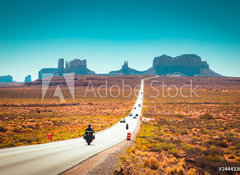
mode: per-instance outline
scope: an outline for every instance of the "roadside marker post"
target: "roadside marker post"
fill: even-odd
[[[127,140],[130,141],[131,141],[131,132],[128,132],[127,135]]]
[[[52,134],[48,134],[48,138],[51,142],[52,140]]]

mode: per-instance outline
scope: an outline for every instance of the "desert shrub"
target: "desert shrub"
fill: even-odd
[[[0,132],[6,132],[7,130],[5,127],[1,126],[0,127]]]
[[[178,154],[178,150],[176,145],[172,143],[163,142],[161,143],[153,144],[151,148],[152,151],[159,151],[159,152],[163,151],[167,151],[175,155]]]
[[[180,175],[184,175],[184,170],[182,166],[178,167],[177,168],[177,174]]]
[[[228,146],[229,145],[225,142],[220,140],[210,140],[204,143],[204,145],[208,147],[212,145],[214,145],[218,147],[227,148]]]
[[[121,155],[119,158],[116,168],[116,169],[120,170],[122,165],[126,162],[126,158],[125,155]]]
[[[211,120],[215,118],[209,113],[205,113],[201,115],[197,118],[205,120]]]
[[[135,153],[136,149],[133,147],[129,147],[131,148],[126,148],[126,152],[127,154],[134,153]]]
[[[217,148],[213,146],[212,146],[208,149],[203,151],[203,154],[206,156],[212,155],[211,156],[219,155],[223,156],[224,155],[224,151],[222,151],[222,150]]]
[[[126,157],[123,155],[120,156],[120,160],[122,163],[126,162]]]
[[[142,150],[143,151],[147,151],[148,150],[148,146],[147,145],[143,145],[139,144],[135,147],[138,149]]]
[[[184,158],[180,159],[180,161],[178,163],[178,167],[183,167],[183,169],[186,165]]]
[[[183,147],[186,151],[187,150],[193,151],[193,147],[185,143],[184,145],[183,143]]]
[[[167,165],[167,161],[165,159],[161,164],[161,165],[164,169]]]
[[[191,158],[192,157],[201,156],[203,152],[203,151],[207,151],[206,150],[202,150],[202,149],[198,147],[194,147],[190,148],[191,146],[190,147],[186,146],[189,148],[187,149],[183,147],[183,149],[186,153],[186,157]]]
[[[235,156],[232,154],[231,154],[227,157],[230,159],[235,159]]]
[[[149,159],[145,158],[144,157],[144,162],[143,166],[146,167],[150,167],[150,163]]]
[[[172,157],[169,161],[171,163],[176,163],[177,161],[176,157]]]
[[[196,170],[193,168],[189,169],[189,170],[187,174],[188,175],[195,175],[196,174]]]
[[[174,168],[168,167],[166,169],[166,174],[169,175],[174,174]]]
[[[187,130],[180,130],[180,134],[183,135],[187,135],[188,134]]]
[[[212,161],[220,161],[225,160],[223,156],[216,154],[214,155],[209,155],[205,158]]]
[[[150,166],[152,170],[157,170],[159,168],[160,164],[156,158],[152,156],[150,158]]]
[[[148,150],[148,149],[150,146],[150,142],[142,138],[136,138],[135,141],[136,144],[137,142],[136,147],[136,148],[141,150],[144,151]]]

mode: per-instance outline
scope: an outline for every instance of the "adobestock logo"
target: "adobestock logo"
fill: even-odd
[[[186,98],[193,97],[194,94],[196,97],[200,97],[196,92],[195,90],[199,87],[197,86],[193,87],[192,80],[190,80],[189,84],[181,85],[183,86],[178,87],[175,85],[171,85],[167,86],[163,81],[159,86],[160,81],[154,80],[152,82],[151,80],[150,86],[153,90],[154,92],[155,90],[156,95],[151,95],[151,98],[156,98],[160,96],[165,98],[170,97],[170,98],[174,98],[180,95],[181,97]],[[185,88],[189,90],[189,93],[184,95],[183,90]],[[153,83],[158,83],[158,86],[156,87],[153,86]],[[160,94],[159,89],[161,89],[161,93]]]
[[[137,98],[141,86],[140,84],[133,86],[126,84],[124,79],[116,85],[112,85],[112,81],[111,83],[108,82],[108,78],[104,81],[106,82],[101,85],[94,86],[93,82],[89,79],[85,88],[86,89],[81,89],[84,93],[83,97],[85,98],[89,97],[94,98],[100,97],[101,98],[108,98],[106,97],[116,98],[120,97],[124,98],[128,98],[133,95]],[[200,97],[196,91],[198,86],[193,87],[192,80],[189,81],[189,83],[181,86],[171,85],[165,85],[165,82],[161,82],[156,80],[150,81],[150,88],[144,89],[151,93],[148,93],[150,98],[159,98],[157,97],[169,98],[167,97],[174,98],[179,97],[186,98],[190,98],[194,96]],[[75,99],[75,73],[69,74],[63,74],[64,79],[71,95],[72,99]],[[43,74],[43,77],[47,77],[42,79],[42,102],[45,97],[53,77],[54,77],[54,74],[46,74]],[[65,98],[59,84],[56,86],[52,86],[56,88],[55,89],[53,96],[58,97],[61,102],[66,102]]]
[[[42,102],[44,99],[46,94],[52,79],[54,76],[54,74],[52,73],[43,73],[42,76],[47,78],[43,78],[42,81]],[[63,76],[65,80],[70,93],[72,97],[72,99],[75,99],[75,95],[74,80],[75,74],[73,73],[69,73],[67,74],[63,74]],[[53,95],[54,96],[59,98],[60,102],[66,102],[66,101],[63,94],[61,89],[59,85],[57,85]]]
[[[133,89],[133,87],[124,83],[126,82],[123,80],[122,79],[122,84],[118,85],[111,85],[111,87],[108,83],[108,81],[106,78],[105,82],[106,83],[102,85],[97,88],[94,88],[93,82],[89,80],[89,81],[84,94],[84,98],[89,94],[93,94],[95,98],[98,96],[102,98],[110,97],[115,98],[122,96],[123,98],[127,98],[131,96],[133,92],[136,97],[138,96],[138,90],[139,90],[141,86],[140,85],[136,85]],[[114,93],[115,91],[115,95]]]

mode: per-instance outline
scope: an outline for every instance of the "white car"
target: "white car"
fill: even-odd
[[[125,117],[124,119],[123,117],[120,121],[120,123],[126,123]]]

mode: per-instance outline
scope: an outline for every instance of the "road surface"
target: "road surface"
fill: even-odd
[[[0,175],[36,175],[41,174],[48,175],[57,174],[61,173],[83,161],[92,156],[117,144],[126,139],[127,135],[127,132],[134,132],[140,117],[142,109],[144,80],[141,81],[141,86],[138,97],[131,112],[134,115],[138,114],[138,117],[134,120],[133,117],[126,116],[126,121],[129,125],[129,129],[127,131],[125,123],[118,123],[107,129],[96,134],[96,139],[88,146],[86,142],[82,137],[80,138],[62,141],[58,141],[44,144],[25,146],[3,149],[0,150]]]

